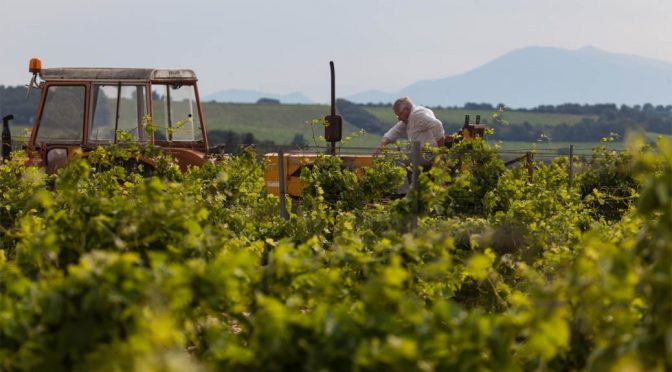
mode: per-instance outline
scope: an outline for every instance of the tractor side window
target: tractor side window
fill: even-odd
[[[155,128],[154,136],[155,140],[163,141],[167,139],[168,117],[167,92],[167,85],[153,85],[152,88],[153,114],[153,121]]]
[[[139,139],[142,143],[145,137],[144,126],[144,121],[147,114],[146,86],[121,86],[121,90],[119,108],[118,130],[122,130],[129,134],[135,139]]]
[[[92,93],[93,97],[91,113],[91,129],[89,133],[89,140],[93,142],[111,142],[115,140],[119,129],[129,134],[135,139],[143,142],[145,137],[143,128],[145,117],[147,113],[147,103],[146,86],[122,85],[120,91],[118,85],[93,85]]]
[[[38,143],[44,142],[49,143],[81,143],[83,130],[85,101],[85,86],[49,86],[47,91],[36,139]]]
[[[116,85],[112,86],[92,85],[92,101],[93,103],[91,111],[92,122],[89,134],[89,141],[96,142],[114,142],[115,134],[116,109],[117,93],[118,89]]]
[[[194,87],[190,85],[170,85],[170,92],[171,126],[172,140],[177,141],[197,141],[202,140],[202,135],[200,122],[198,114],[195,96]]]
[[[197,103],[195,96],[194,86],[190,85],[170,84],[172,85],[154,84],[152,90],[152,94],[154,114],[153,117],[156,128],[155,137],[156,140],[185,141],[193,142],[203,140],[202,132]]]

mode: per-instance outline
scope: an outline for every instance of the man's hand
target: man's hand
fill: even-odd
[[[373,156],[377,156],[381,154],[380,153],[383,151],[384,146],[380,146],[380,145],[374,150],[373,155]]]
[[[374,150],[373,155],[375,156],[379,155],[387,144],[392,143],[390,142],[392,141],[385,137],[383,137],[380,142],[377,148]]]

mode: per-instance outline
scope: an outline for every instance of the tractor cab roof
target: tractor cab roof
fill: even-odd
[[[132,68],[44,68],[39,72],[41,79],[45,81],[62,80],[120,81],[127,81],[178,82],[193,82],[197,81],[196,75],[192,70],[186,69],[154,69]]]

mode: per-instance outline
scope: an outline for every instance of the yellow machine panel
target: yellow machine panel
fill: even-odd
[[[302,187],[300,177],[302,168],[313,163],[320,154],[301,152],[284,154],[283,158],[285,193],[296,197],[301,196],[301,191]],[[265,170],[265,179],[267,191],[276,195],[280,194],[279,160],[278,153],[269,153],[264,156]],[[338,155],[343,161],[343,166],[348,169],[357,171],[356,170],[371,166],[373,163],[373,155]]]

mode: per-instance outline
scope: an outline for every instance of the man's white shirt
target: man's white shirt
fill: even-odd
[[[408,119],[408,125],[401,120],[383,135],[392,142],[407,136],[410,142],[419,141],[423,147],[426,143],[432,146],[437,146],[438,142],[445,134],[442,123],[438,120],[430,109],[420,106],[414,105]]]

